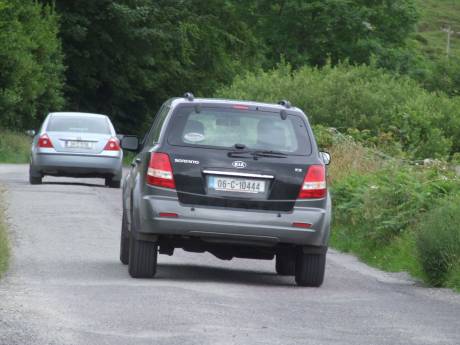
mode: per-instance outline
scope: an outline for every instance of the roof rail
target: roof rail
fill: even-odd
[[[291,103],[289,101],[285,100],[280,100],[278,103],[279,105],[284,106],[284,107],[289,109],[290,107],[291,109]]]
[[[194,100],[194,96],[191,92],[187,92],[182,96],[185,98],[189,101],[193,101]]]

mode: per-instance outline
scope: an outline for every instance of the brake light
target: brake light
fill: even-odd
[[[105,144],[104,150],[109,151],[120,151],[120,146],[119,141],[117,138],[111,137],[113,138],[110,138],[106,145]]]
[[[234,110],[235,109],[242,110],[248,110],[249,108],[249,106],[241,105],[233,105]]]
[[[299,222],[293,222],[292,225],[294,227],[306,229],[310,228],[313,225],[309,223]]]
[[[176,188],[172,168],[168,154],[164,153],[152,152],[147,173],[146,179],[148,184],[155,186],[163,187],[168,188]]]
[[[46,133],[45,133],[39,137],[38,143],[38,147],[43,148],[54,148],[54,147],[50,139]]]
[[[176,213],[164,212],[160,212],[159,215],[160,217],[165,218],[178,218],[178,214]]]
[[[325,197],[327,192],[325,167],[321,165],[311,165],[308,170],[305,176],[298,198],[300,199],[321,198]]]

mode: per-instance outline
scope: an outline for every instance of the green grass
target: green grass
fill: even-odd
[[[417,33],[415,37],[419,44],[423,53],[432,58],[446,57],[446,50],[447,34],[440,29],[450,26],[456,32],[460,32],[460,0],[417,0],[420,17]],[[451,55],[460,58],[460,34],[456,34],[452,36],[451,47]]]
[[[135,153],[128,151],[124,151],[123,154],[123,166],[130,167],[131,164],[136,155]]]
[[[361,146],[350,138],[338,141],[334,137],[328,148],[333,158],[329,171],[329,180],[332,192],[334,217],[331,239],[331,246],[341,251],[352,253],[369,265],[390,272],[406,272],[430,286],[447,287],[460,292],[460,232],[458,225],[460,218],[460,179],[444,165],[429,167],[411,166],[397,160],[384,160],[373,150]]]
[[[426,276],[417,258],[417,249],[415,243],[415,234],[412,232],[406,232],[403,236],[395,238],[392,242],[385,246],[376,247],[374,243],[370,242],[358,237],[350,237],[339,225],[333,229],[331,240],[331,246],[341,251],[356,254],[360,260],[372,266],[388,272],[407,272],[412,276],[422,280],[426,280]]]
[[[28,163],[29,159],[30,152],[31,146],[31,138],[24,134],[13,132],[8,130],[0,129],[0,163]]]
[[[2,277],[8,266],[9,250],[6,224],[4,218],[4,211],[0,206],[0,277]]]
[[[446,283],[446,286],[455,290],[458,292],[460,292],[460,263],[453,269],[452,269]]]

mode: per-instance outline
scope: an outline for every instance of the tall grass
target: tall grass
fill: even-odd
[[[424,280],[430,285],[451,287],[460,291],[460,206],[460,179],[444,164],[429,167],[412,165],[392,159],[383,158],[376,152],[346,137],[339,140],[333,139],[329,151],[333,153],[331,166],[329,171],[334,205],[334,223],[331,241],[332,246],[340,250],[354,253],[364,261],[382,269],[390,271],[406,271]]]
[[[30,151],[31,147],[31,138],[23,134],[3,129],[0,129],[0,163],[27,163],[29,160]]]
[[[431,284],[438,286],[450,286],[460,288],[460,226],[460,194],[442,201],[439,206],[430,211],[425,217],[425,221],[420,224],[419,235],[417,239],[417,248],[420,261],[424,269]]]

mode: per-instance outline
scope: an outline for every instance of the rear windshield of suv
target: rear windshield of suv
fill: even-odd
[[[103,117],[75,116],[51,116],[47,129],[47,131],[67,132],[84,133],[110,134],[110,128],[107,119]]]
[[[185,106],[178,108],[173,116],[168,141],[171,145],[188,146],[194,146],[223,149],[234,149],[234,144],[243,144],[248,149],[278,151],[288,154],[299,155],[311,154],[311,146],[305,122],[300,115],[289,114],[284,121],[281,117],[279,111],[267,111],[240,109],[229,107],[203,107],[197,112],[195,107]]]

